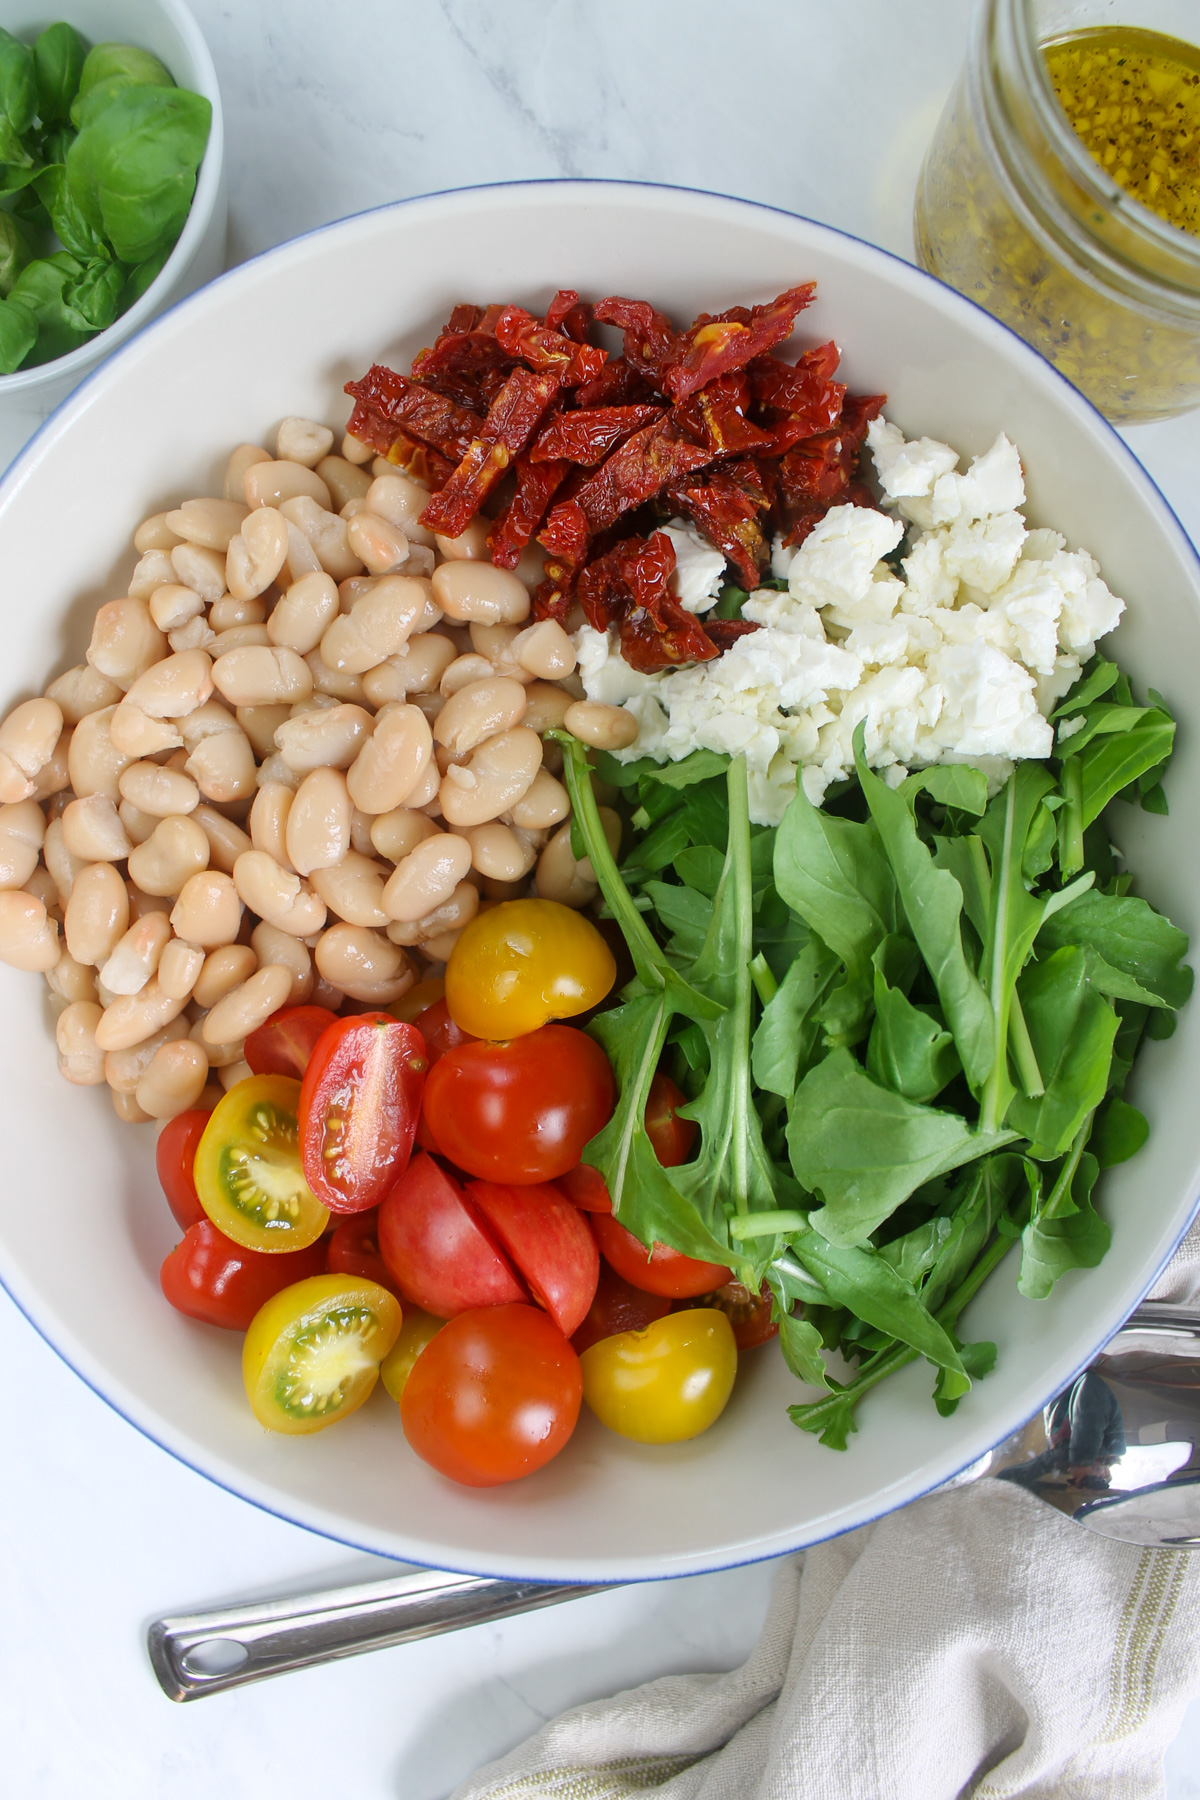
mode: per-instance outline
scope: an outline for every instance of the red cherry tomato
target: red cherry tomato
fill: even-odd
[[[652,1080],[644,1115],[646,1131],[659,1162],[665,1167],[678,1166],[688,1159],[698,1128],[693,1122],[678,1118],[676,1110],[687,1102],[684,1094],[670,1078],[658,1072]],[[585,1211],[612,1213],[611,1197],[604,1179],[596,1169],[581,1163],[556,1181],[573,1204]]]
[[[444,998],[430,1005],[418,1015],[414,1022],[424,1041],[430,1069],[449,1051],[478,1040],[457,1026],[451,1018]]]
[[[196,1149],[210,1118],[210,1112],[194,1109],[177,1115],[163,1126],[156,1145],[156,1164],[157,1174],[176,1222],[185,1230],[205,1219],[206,1215],[197,1195],[193,1172]]]
[[[245,1332],[263,1305],[286,1287],[325,1272],[325,1245],[319,1242],[299,1251],[268,1254],[236,1245],[205,1218],[191,1227],[162,1265],[160,1277],[163,1294],[177,1310],[209,1324]]]
[[[738,1351],[756,1347],[777,1336],[779,1328],[771,1319],[771,1295],[765,1284],[758,1295],[754,1295],[743,1283],[734,1279],[717,1289],[695,1299],[679,1301],[674,1310],[681,1310],[693,1305],[723,1311],[729,1319]]]
[[[576,1166],[585,1145],[608,1121],[614,1106],[614,1080],[605,1053],[582,1030],[552,1023],[507,1043],[473,1042],[446,1053],[431,1072],[425,1091],[424,1112],[438,1146],[458,1168],[485,1179],[520,1185],[550,1181]]]
[[[606,1263],[601,1266],[596,1293],[586,1316],[571,1338],[572,1346],[580,1355],[594,1343],[625,1332],[642,1330],[671,1310],[671,1303],[667,1298],[637,1289],[627,1282]]]
[[[517,1479],[543,1466],[563,1448],[575,1427],[582,1396],[582,1377],[578,1357],[553,1321],[535,1306],[511,1304],[467,1311],[450,1320],[424,1348],[413,1367],[399,1404],[404,1432],[415,1453],[447,1477],[467,1485],[483,1487]]]
[[[630,1285],[671,1298],[684,1298],[710,1293],[733,1279],[732,1271],[724,1266],[691,1258],[661,1243],[655,1243],[649,1256],[644,1245],[613,1217],[598,1213],[593,1215],[593,1227],[602,1255]]]
[[[396,1284],[381,1255],[378,1239],[378,1209],[372,1210],[342,1218],[326,1242],[328,1272],[344,1274],[373,1281],[391,1291],[395,1290]]]
[[[370,1012],[336,1021],[321,1034],[304,1074],[298,1105],[301,1157],[306,1180],[316,1197],[334,1213],[356,1213],[378,1205],[409,1163],[427,1067],[421,1033],[383,1012]]]
[[[469,1309],[525,1301],[529,1298],[479,1210],[467,1199],[458,1183],[427,1154],[419,1151],[378,1210],[379,1247],[392,1282],[405,1298],[438,1317],[447,1318]]]
[[[595,1293],[599,1272],[599,1252],[585,1218],[550,1184],[516,1186],[473,1181],[464,1188],[465,1198],[479,1208],[532,1294],[568,1338],[578,1327],[586,1314]]]
[[[245,1039],[244,1058],[254,1074],[281,1074],[298,1080],[302,1079],[316,1043],[327,1027],[336,1022],[337,1015],[323,1006],[303,1005],[283,1009],[273,1015]]]

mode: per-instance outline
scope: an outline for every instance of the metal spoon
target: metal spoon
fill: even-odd
[[[1083,1525],[1105,1536],[1148,1545],[1200,1545],[1200,1312],[1179,1306],[1149,1302],[1138,1310],[1087,1369],[1038,1416],[946,1486],[954,1487],[987,1475],[1018,1482]],[[149,1658],[163,1691],[174,1701],[188,1701],[292,1670],[489,1621],[602,1591],[600,1585],[549,1584],[417,1570],[397,1578],[282,1600],[160,1619],[148,1627]]]

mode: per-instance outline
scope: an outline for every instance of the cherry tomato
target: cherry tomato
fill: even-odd
[[[422,979],[384,1009],[401,1022],[415,1023],[421,1013],[443,998],[445,989],[444,980],[440,977]]]
[[[336,1022],[336,1014],[322,1006],[304,1005],[281,1009],[245,1038],[244,1058],[255,1074],[281,1074],[298,1080],[302,1079],[317,1041],[328,1026]]]
[[[425,1042],[427,1059],[430,1069],[449,1051],[463,1044],[476,1041],[470,1034],[460,1029],[451,1018],[445,999],[440,998],[420,1013],[413,1022]]]
[[[657,1241],[649,1255],[640,1240],[612,1217],[597,1212],[593,1217],[593,1227],[601,1253],[624,1279],[645,1291],[673,1298],[689,1297],[709,1293],[733,1279],[731,1270],[724,1266],[691,1258]]]
[[[574,1016],[596,1006],[613,987],[617,969],[611,950],[594,925],[579,912],[557,902],[539,899],[521,899],[503,902],[478,914],[459,935],[445,969],[446,999],[451,1016],[461,1029],[480,1039],[510,1040],[537,1030],[551,1020]]]
[[[693,1122],[678,1118],[676,1110],[687,1102],[683,1093],[670,1078],[658,1072],[652,1080],[644,1116],[646,1131],[659,1162],[665,1167],[677,1166],[686,1161],[695,1138],[697,1128]],[[612,1213],[611,1197],[602,1175],[588,1164],[581,1163],[556,1181],[573,1204],[585,1211]]]
[[[162,1127],[156,1146],[156,1170],[170,1209],[177,1223],[185,1230],[207,1217],[196,1191],[194,1172],[196,1151],[211,1114],[205,1111],[194,1109],[175,1116]]]
[[[187,1229],[184,1237],[163,1262],[160,1279],[165,1298],[179,1311],[211,1325],[246,1331],[264,1302],[292,1283],[326,1272],[325,1246],[319,1242],[299,1251],[270,1255],[234,1244],[205,1217]]]
[[[260,1308],[249,1328],[243,1348],[243,1380],[254,1415],[268,1429],[295,1435],[312,1433],[348,1416],[366,1401],[378,1378],[379,1364],[398,1337],[402,1319],[401,1306],[391,1293],[374,1283],[339,1274],[325,1274],[300,1281],[280,1291]]]
[[[568,1342],[547,1314],[532,1306],[515,1304],[470,1310],[450,1320],[431,1340],[415,1362],[400,1400],[401,1418],[406,1437],[417,1455],[454,1481],[480,1488],[510,1481],[535,1471],[561,1451],[575,1427],[583,1392],[580,1362]]]
[[[419,1112],[426,1068],[424,1043],[417,1029],[380,1011],[337,1020],[322,1034],[308,1064],[300,1091],[299,1110],[301,1155],[305,1174],[314,1194],[335,1213],[355,1213],[378,1205],[409,1161]]]
[[[459,1169],[483,1178],[516,1185],[551,1181],[575,1166],[585,1145],[608,1121],[614,1106],[614,1080],[606,1056],[591,1038],[573,1027],[551,1024],[506,1043],[475,1042],[446,1053],[432,1070],[425,1089],[424,1112],[439,1148]]]
[[[586,1349],[581,1358],[585,1400],[603,1424],[623,1436],[645,1443],[671,1443],[693,1438],[713,1424],[730,1398],[737,1366],[737,1349],[728,1317],[718,1310],[691,1309],[667,1315],[641,1330],[608,1337]]]
[[[442,1328],[445,1321],[411,1305],[405,1305],[400,1333],[394,1345],[380,1364],[380,1380],[391,1398],[399,1403],[417,1359],[431,1340]]]
[[[625,1281],[605,1262],[601,1267],[595,1295],[583,1322],[572,1335],[572,1345],[579,1354],[601,1339],[627,1332],[640,1330],[669,1312],[672,1303],[665,1297],[649,1294]]]
[[[226,1093],[209,1116],[195,1155],[194,1172],[197,1193],[206,1214],[224,1234],[242,1247],[274,1253],[304,1249],[323,1234],[330,1215],[308,1187],[300,1161],[297,1113],[301,1082],[278,1075],[256,1075],[239,1082]]]
[[[528,1297],[480,1211],[468,1200],[459,1184],[430,1155],[419,1151],[381,1206],[378,1217],[379,1245],[384,1262],[404,1298],[445,1319],[472,1308],[526,1301]]]
[[[594,1297],[599,1274],[599,1252],[585,1218],[550,1184],[516,1186],[473,1181],[465,1186],[464,1197],[481,1211],[535,1300],[545,1308],[567,1338],[579,1327]]]
[[[697,1306],[718,1309],[729,1318],[739,1352],[756,1347],[778,1336],[779,1327],[771,1318],[771,1295],[765,1284],[758,1295],[754,1295],[743,1283],[735,1279],[700,1298],[676,1303],[676,1310]]]
[[[330,1272],[349,1274],[372,1280],[392,1290],[395,1283],[383,1260],[378,1244],[378,1209],[372,1209],[366,1212],[343,1217],[327,1241],[327,1262]]]

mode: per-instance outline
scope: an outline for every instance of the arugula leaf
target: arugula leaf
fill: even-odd
[[[1111,690],[1118,681],[1120,672],[1116,664],[1096,655],[1064,699],[1050,715],[1052,722],[1076,716],[1093,701]]]
[[[872,1081],[846,1049],[832,1051],[803,1078],[792,1102],[787,1137],[793,1170],[803,1189],[822,1195],[824,1206],[811,1215],[812,1224],[836,1245],[859,1245],[922,1184],[987,1154],[1017,1136],[1012,1130],[986,1133],[972,1127],[958,1114],[916,1104]]]
[[[890,985],[878,964],[878,951],[874,976],[875,1017],[868,1044],[867,1068],[874,1081],[915,1102],[931,1101],[962,1068],[952,1036],[935,1017],[913,1005],[900,989]]]
[[[678,761],[661,763],[647,757],[623,764],[603,751],[597,756],[597,774],[613,785],[628,787],[649,780],[669,789],[684,789],[698,782],[725,775],[730,759],[725,755],[706,749],[697,749]],[[615,779],[615,772],[619,773],[620,779]]]
[[[671,935],[670,949],[672,954],[686,961],[693,961],[702,947],[711,920],[712,910],[711,897],[690,887],[647,880],[642,891],[649,899],[662,925]]]
[[[1092,822],[1109,802],[1144,774],[1157,768],[1171,755],[1176,723],[1165,710],[1154,708],[1138,723],[1116,735],[1096,737],[1079,752],[1082,786],[1082,814],[1084,827]]]
[[[897,928],[896,885],[876,826],[842,819],[813,807],[799,782],[776,834],[774,857],[775,887],[786,902],[850,969],[864,972],[879,941]]]
[[[982,771],[969,764],[938,764],[908,776],[897,790],[912,808],[919,792],[926,792],[935,803],[981,817],[987,806],[987,781]]]
[[[1106,1093],[1118,1020],[1114,1009],[1090,983],[1087,953],[1074,947],[1065,947],[1025,970],[1018,984],[1021,1007],[1046,1089],[1039,1099],[1017,1095],[1008,1110],[1008,1122],[1030,1139],[1029,1156],[1043,1162],[1066,1153],[1084,1122],[1100,1104]]]
[[[822,1389],[830,1387],[822,1351],[823,1347],[820,1332],[810,1322],[799,1319],[787,1310],[780,1310],[778,1318],[780,1347],[787,1367],[800,1381]]]
[[[1090,948],[1106,966],[1130,978],[1143,993],[1154,996],[1153,1004],[1171,1008],[1182,1006],[1192,992],[1193,971],[1181,963],[1189,948],[1187,935],[1142,900],[1131,895],[1107,895],[1091,889],[1045,920],[1037,936],[1039,954],[1073,944]],[[1141,998],[1141,993],[1116,997]]]
[[[953,1341],[924,1305],[912,1285],[891,1263],[868,1248],[833,1245],[819,1231],[811,1230],[789,1239],[793,1253],[817,1278],[830,1296],[869,1324],[905,1344],[960,1379],[959,1393],[970,1385]]]
[[[1149,1134],[1149,1124],[1144,1114],[1115,1094],[1098,1113],[1088,1144],[1101,1169],[1117,1166],[1135,1155],[1144,1146]]]
[[[1103,1258],[1111,1243],[1111,1229],[1092,1207],[1091,1194],[1100,1168],[1097,1159],[1089,1153],[1076,1154],[1068,1162],[1066,1193],[1067,1212],[1060,1199],[1058,1211],[1052,1213],[1050,1205],[1035,1214],[1023,1232],[1018,1289],[1023,1296],[1033,1299],[1046,1298],[1056,1281],[1070,1269],[1095,1267]]]
[[[791,964],[773,998],[766,1005],[752,1039],[751,1062],[753,1078],[759,1087],[789,1100],[794,1092],[800,1067],[807,1064],[815,1050],[818,1033],[817,1009],[839,967],[838,958],[817,938],[812,936]]]
[[[691,845],[689,833],[689,846],[680,852],[674,859],[673,865],[676,873],[684,884],[711,900],[718,890],[724,866],[724,856],[710,845]]]
[[[891,1264],[903,1277],[917,1287],[936,1262],[945,1246],[951,1231],[951,1219],[940,1213],[902,1236],[878,1246],[878,1254]]]

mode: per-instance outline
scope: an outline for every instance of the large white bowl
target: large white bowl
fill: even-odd
[[[1193,934],[1200,923],[1200,738],[1191,728],[1200,680],[1200,575],[1190,542],[1144,471],[1101,417],[1031,350],[969,303],[908,265],[832,230],[768,209],[697,193],[617,184],[547,183],[481,189],[422,199],[352,218],[273,251],[192,297],[125,347],[65,405],[27,449],[0,490],[0,550],[6,619],[5,707],[82,653],[96,602],[125,591],[133,525],[160,506],[214,489],[230,446],[262,439],[289,412],[344,420],[343,383],[377,358],[403,369],[459,300],[516,300],[540,311],[556,286],[650,298],[682,321],[816,277],[820,297],[800,321],[804,342],[837,337],[854,387],[889,393],[888,413],[911,434],[930,433],[974,454],[1006,429],[1027,465],[1031,518],[1091,548],[1130,607],[1116,645],[1135,680],[1161,688],[1183,717],[1166,821],[1121,808],[1117,823],[1143,891]],[[969,1333],[998,1341],[999,1366],[947,1420],[931,1406],[931,1370],[915,1365],[867,1399],[848,1453],[835,1454],[792,1427],[783,1409],[799,1390],[772,1349],[746,1356],[735,1398],[711,1432],[688,1445],[649,1449],[616,1438],[585,1414],[567,1452],[531,1480],[483,1493],[449,1485],[410,1454],[383,1391],[346,1424],[307,1440],[268,1435],[253,1421],[240,1388],[240,1339],[175,1315],[159,1295],[157,1267],[178,1236],[154,1178],[151,1130],[118,1125],[104,1090],[70,1090],[58,1077],[43,984],[0,969],[0,1084],[7,1115],[0,1141],[0,1273],[19,1306],[94,1390],[166,1449],[243,1497],[336,1539],[426,1564],[539,1578],[599,1581],[682,1574],[774,1555],[854,1527],[906,1502],[968,1466],[1066,1384],[1136,1304],[1186,1228],[1200,1184],[1200,1004],[1184,1010],[1176,1037],[1144,1048],[1135,1090],[1153,1125],[1147,1149],[1102,1183],[1114,1246],[1100,1269],[1064,1279],[1046,1303],[1018,1298],[1012,1257],[971,1309]]]

